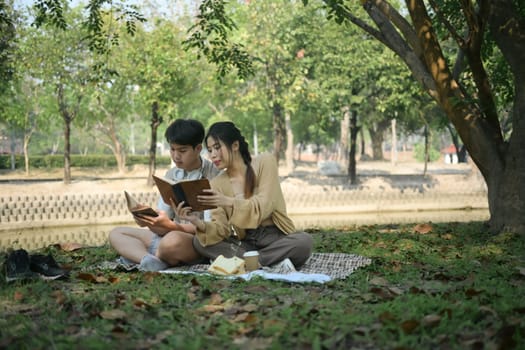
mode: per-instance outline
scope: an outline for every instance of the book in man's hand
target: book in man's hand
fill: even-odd
[[[155,217],[159,214],[152,208],[148,206],[141,204],[130,194],[126,191],[124,191],[128,208],[131,213],[135,216],[141,217],[142,216],[151,216]]]
[[[166,178],[153,175],[153,178],[159,190],[161,197],[166,204],[170,205],[170,198],[177,205],[183,201],[185,206],[191,207],[193,211],[201,211],[216,208],[215,206],[204,205],[198,202],[197,197],[199,195],[205,195],[204,189],[210,189],[210,185],[209,180],[205,178],[194,180],[188,180],[174,181]]]

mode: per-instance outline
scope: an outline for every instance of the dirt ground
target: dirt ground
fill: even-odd
[[[375,192],[382,191],[426,190],[450,192],[455,192],[459,190],[484,191],[485,184],[477,169],[472,164],[448,164],[437,162],[429,164],[427,170],[427,175],[423,176],[424,164],[414,162],[400,162],[393,164],[387,161],[380,162],[374,161],[362,161],[357,164],[358,184],[350,185],[346,175],[325,175],[320,172],[318,164],[314,163],[302,162],[290,171],[284,167],[280,167],[281,184],[284,191],[334,191],[352,189]],[[139,166],[128,170],[125,174],[120,174],[113,169],[90,169],[72,168],[72,174],[73,182],[67,186],[63,182],[63,169],[50,171],[38,169],[32,170],[29,176],[20,170],[0,172],[0,196],[51,194],[121,192],[130,188],[136,191],[149,191],[155,189],[146,183],[148,169],[144,166]],[[163,174],[166,169],[157,169],[157,174]]]

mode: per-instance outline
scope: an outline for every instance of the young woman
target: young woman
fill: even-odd
[[[198,197],[200,203],[217,206],[211,213],[213,219],[209,222],[205,222],[191,213],[191,208],[177,207],[177,214],[181,219],[189,221],[195,225],[196,233],[193,242],[195,250],[203,256],[213,259],[222,254],[226,257],[237,256],[241,257],[245,251],[254,250],[259,251],[259,261],[262,266],[269,266],[289,258],[296,268],[302,266],[311,254],[313,244],[311,236],[303,232],[295,232],[294,224],[287,214],[286,206],[279,180],[276,159],[268,153],[252,159],[247,143],[238,128],[231,122],[217,122],[211,126],[205,138],[205,143],[212,161],[217,168],[224,171],[211,180],[211,191]]]

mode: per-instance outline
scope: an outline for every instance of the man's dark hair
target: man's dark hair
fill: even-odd
[[[205,132],[204,127],[199,121],[192,119],[177,119],[168,126],[165,132],[165,137],[167,142],[171,144],[175,143],[181,145],[190,145],[194,148],[203,142]]]

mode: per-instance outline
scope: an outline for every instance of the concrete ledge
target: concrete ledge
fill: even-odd
[[[486,192],[458,193],[438,193],[426,192],[422,193],[410,192],[405,193],[384,191],[380,192],[370,192],[346,190],[333,192],[284,192],[289,214],[293,216],[318,215],[337,215],[366,213],[425,211],[487,209],[488,205]],[[70,226],[101,225],[124,223],[132,221],[131,215],[127,208],[124,195],[119,193],[109,193],[66,195],[35,195],[0,197],[0,230]],[[158,196],[157,192],[130,192],[139,202],[155,207],[157,202]]]

